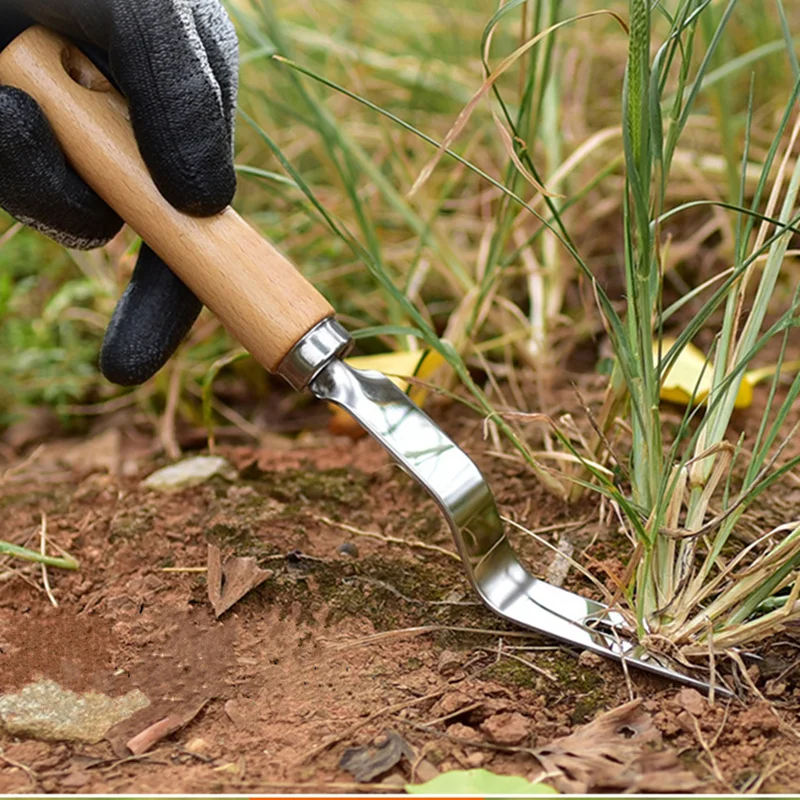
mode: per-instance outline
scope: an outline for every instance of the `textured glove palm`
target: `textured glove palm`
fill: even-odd
[[[37,21],[77,40],[117,84],[130,103],[131,119],[141,152],[161,193],[178,209],[195,215],[211,215],[221,210],[233,199],[236,183],[232,157],[238,74],[238,47],[234,28],[218,0],[0,0],[0,49],[29,25]],[[10,87],[0,87],[0,206],[17,219],[69,247],[87,249],[104,245],[119,232],[123,221],[74,173],[60,150],[41,109],[29,95]],[[126,386],[143,382],[161,368],[191,328],[201,309],[201,303],[146,245],[142,248],[131,282],[119,302],[105,336],[99,364],[107,379]]]

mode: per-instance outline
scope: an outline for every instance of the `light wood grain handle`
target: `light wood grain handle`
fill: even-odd
[[[273,372],[295,344],[316,325],[335,311],[294,266],[231,208],[212,218],[196,218],[178,212],[162,197],[140,155],[129,120],[126,101],[76,47],[46,28],[30,28],[0,54],[0,83],[22,89],[34,97],[42,107],[68,159],[84,180],[127,222],[218,317],[233,336],[265,367]]]

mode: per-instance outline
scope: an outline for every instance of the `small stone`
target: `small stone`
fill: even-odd
[[[517,712],[501,712],[490,717],[481,724],[481,729],[494,743],[505,745],[518,745],[527,739],[530,733],[530,720]]]
[[[437,777],[440,773],[438,769],[427,759],[423,758],[416,766],[415,773],[417,783],[425,783]]]
[[[10,736],[25,737],[42,740],[58,740],[94,743],[99,742],[114,725],[130,717],[137,711],[149,705],[147,697],[137,689],[121,697],[112,697],[94,692],[80,695],[63,688],[55,681],[43,680],[25,687],[16,694],[0,695],[0,730],[5,730]]]
[[[197,456],[188,458],[153,473],[143,481],[142,486],[150,490],[167,492],[176,491],[201,485],[217,475],[229,480],[234,480],[236,476],[234,469],[224,458],[213,456]]]
[[[458,653],[447,650],[443,650],[439,657],[437,669],[440,675],[444,677],[449,677],[460,671],[462,666],[462,658]]]
[[[682,688],[678,695],[678,702],[682,708],[691,714],[697,717],[702,716],[706,709],[706,702],[702,696],[697,690],[690,688]]]
[[[350,542],[343,542],[337,549],[337,553],[340,555],[352,558],[359,558],[359,549],[354,543]]]
[[[392,774],[381,781],[381,785],[393,788],[404,788],[407,782],[406,778],[402,775],[398,774]]]
[[[461,723],[455,723],[447,727],[446,731],[449,736],[469,742],[483,742],[482,738],[476,730],[468,726]],[[444,766],[440,765],[441,771],[446,771]]]
[[[787,687],[786,682],[778,679],[770,679],[765,686],[765,695],[769,697],[779,697],[785,694]]]
[[[486,760],[486,756],[484,752],[476,751],[465,757],[464,761],[466,766],[473,768],[479,768],[483,766]]]
[[[188,742],[184,747],[186,751],[193,754],[207,757],[209,756],[210,746],[206,740],[200,737],[195,737]]]
[[[579,654],[578,662],[581,667],[588,668],[597,668],[601,666],[603,662],[603,657],[592,651],[584,650]]]

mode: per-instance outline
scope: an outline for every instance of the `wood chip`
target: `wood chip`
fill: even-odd
[[[160,741],[184,727],[197,716],[207,703],[208,699],[203,700],[190,706],[183,711],[174,713],[156,722],[129,740],[126,745],[132,754],[137,756],[146,752]]]

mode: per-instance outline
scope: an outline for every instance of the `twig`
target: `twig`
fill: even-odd
[[[58,609],[59,605],[53,594],[50,584],[47,569],[47,565],[43,560],[41,566],[43,585],[48,598],[54,607]],[[41,518],[40,535],[40,552],[43,559],[47,558],[46,552],[47,536],[47,517],[45,512],[42,512]]]
[[[24,471],[24,469],[32,464],[44,451],[44,445],[39,445],[21,462],[13,467],[9,467],[0,477],[0,485],[2,485],[13,477]]]
[[[38,775],[32,768],[20,762],[14,760],[6,756],[0,747],[0,760],[1,760],[13,768],[18,769],[26,774],[34,790],[38,784]]]
[[[201,574],[207,572],[207,567],[166,567],[161,569],[162,572],[167,573],[172,573],[176,574],[185,573]]]
[[[547,670],[536,665],[526,659],[504,650],[498,654],[516,661],[526,666],[538,674],[555,683],[559,682],[557,677]]]
[[[715,698],[716,678],[716,668],[715,653],[713,643],[713,624],[709,618],[707,621],[707,631],[708,653],[710,675],[709,679],[708,700],[711,705],[714,705]]]
[[[393,639],[442,632],[450,632],[519,638],[535,638],[539,635],[531,631],[504,631],[496,629],[485,629],[462,626],[428,625],[383,632],[344,642],[333,643],[334,648],[338,650],[369,645]]]
[[[0,238],[0,248],[4,247],[23,227],[22,223],[18,222],[10,227]]]
[[[355,535],[380,541],[385,543],[396,544],[419,549],[435,552],[457,561],[461,563],[461,557],[452,551],[438,546],[425,543],[418,540],[408,540],[397,537],[389,536],[356,528],[347,524],[334,521],[324,516],[320,516],[314,515],[314,519],[328,525],[342,529]]]
[[[761,788],[766,782],[770,778],[783,769],[791,764],[791,761],[784,761],[774,766],[770,765],[766,770],[761,771],[759,775],[755,776],[753,783],[743,789],[743,793],[758,794]],[[770,754],[770,762],[774,761],[774,754]]]
[[[723,786],[733,795],[736,791],[725,778],[721,771],[718,763],[709,745],[703,736],[698,722],[696,717],[690,713],[689,715],[692,721],[694,732],[696,739],[709,758],[714,775],[718,782]]]
[[[177,441],[175,426],[178,406],[181,391],[183,360],[179,358],[174,361],[170,375],[165,409],[159,427],[159,436],[163,448],[168,457],[174,461],[181,457],[181,449]]]
[[[476,702],[463,706],[452,712],[443,716],[431,720],[423,724],[431,726],[445,722],[455,717],[459,717],[479,708],[483,707],[483,701],[476,701]]]

